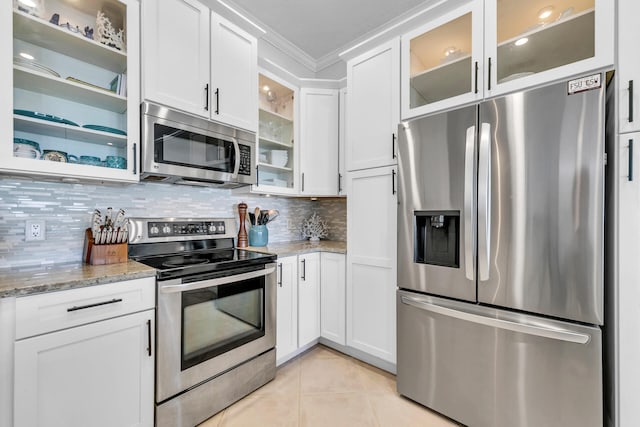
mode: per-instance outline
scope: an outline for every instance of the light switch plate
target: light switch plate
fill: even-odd
[[[27,220],[25,228],[25,241],[40,241],[45,240],[45,220]]]

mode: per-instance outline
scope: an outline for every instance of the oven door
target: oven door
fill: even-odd
[[[176,279],[158,282],[157,339],[157,367],[156,402],[160,403],[191,387],[218,375],[274,347],[275,343],[276,285],[275,262],[264,266],[243,268],[194,278]]]

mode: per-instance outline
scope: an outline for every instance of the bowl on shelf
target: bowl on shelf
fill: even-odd
[[[55,150],[44,150],[42,155],[42,159],[56,162],[67,163],[68,161],[68,156],[66,152]]]
[[[127,165],[127,161],[124,157],[116,156],[107,156],[105,162],[106,166],[110,168],[126,169]]]
[[[288,161],[288,150],[271,150],[269,153],[269,161],[271,165],[278,167],[285,167]]]
[[[33,159],[39,159],[42,153],[40,147],[39,143],[30,140],[18,138],[14,138],[14,157],[28,158]]]
[[[97,166],[101,166],[102,162],[100,158],[95,156],[91,156],[83,155],[79,157],[79,161],[77,161],[81,164]]]

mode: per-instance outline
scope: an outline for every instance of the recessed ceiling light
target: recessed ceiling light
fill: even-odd
[[[113,146],[113,143],[111,142],[107,142],[107,145],[112,146]]]
[[[548,18],[552,15],[554,8],[555,7],[550,5],[543,8],[538,12],[538,17],[540,20],[544,20]]]
[[[31,55],[27,53],[23,52],[22,51],[19,55],[24,58],[30,60],[34,60],[34,56]]]
[[[25,6],[33,8],[37,6],[35,2],[32,0],[19,0],[19,2],[25,5]]]
[[[263,89],[264,92],[268,92],[270,91],[270,87],[268,85],[264,85],[262,89]]]
[[[524,37],[517,40],[514,44],[517,46],[521,46],[527,43],[528,42],[528,38]]]

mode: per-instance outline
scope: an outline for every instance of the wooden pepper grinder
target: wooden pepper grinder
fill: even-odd
[[[237,240],[237,248],[244,248],[248,247],[248,239],[247,232],[245,226],[245,221],[247,210],[247,204],[243,202],[238,204],[238,209],[240,225]]]

